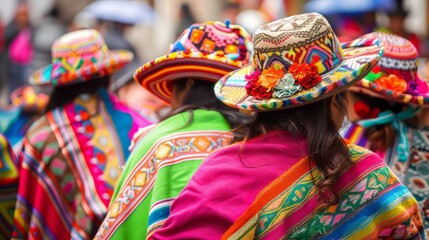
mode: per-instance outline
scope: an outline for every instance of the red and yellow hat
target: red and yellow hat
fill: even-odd
[[[134,77],[136,81],[155,95],[167,102],[170,102],[172,93],[172,81],[184,78],[192,78],[215,82],[227,73],[240,67],[249,62],[252,49],[251,37],[241,26],[218,22],[195,23],[184,31],[177,41],[172,44],[167,54],[145,64],[135,71]]]

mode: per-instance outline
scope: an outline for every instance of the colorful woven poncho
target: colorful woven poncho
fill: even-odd
[[[109,207],[108,213],[96,236],[100,239],[143,239],[161,226],[169,214],[171,204],[190,179],[205,157],[215,150],[228,144],[232,136],[227,132],[230,128],[228,123],[222,115],[216,111],[202,110],[193,110],[193,120],[188,125],[189,112],[179,113],[163,121],[157,125],[147,129],[142,133],[143,137],[139,140],[127,163],[122,177],[115,191],[114,198]]]
[[[293,137],[287,131],[275,131],[249,140],[244,143],[235,144],[215,152],[206,159],[183,190],[172,206],[170,215],[162,227],[156,231],[150,239],[366,239],[419,239],[423,233],[422,222],[415,199],[377,155],[365,149],[352,144],[348,146],[354,164],[341,175],[333,186],[333,191],[339,195],[339,203],[330,207],[319,202],[319,195],[314,183],[321,179],[321,175],[314,163],[307,158],[306,139]]]
[[[104,217],[114,189],[121,174],[121,168],[130,153],[127,148],[134,133],[141,127],[148,126],[148,122],[124,105],[118,102],[115,97],[109,94],[104,90],[100,90],[95,94],[83,94],[77,97],[73,102],[49,111],[31,126],[24,140],[24,148],[20,160],[18,196],[14,218],[15,225],[13,239],[88,239],[94,235],[96,230]]]
[[[429,176],[428,172],[429,166],[429,127],[425,127],[418,129],[407,127],[407,136],[409,143],[409,148],[406,150],[410,153],[407,161],[399,161],[396,150],[399,143],[398,140],[390,147],[384,151],[377,151],[377,153],[386,163],[400,180],[411,192],[418,202],[425,229],[426,236],[429,236]],[[369,142],[365,135],[365,128],[355,124],[351,124],[344,132],[344,137],[357,145],[365,147],[369,147]]]
[[[6,138],[0,133],[0,239],[10,239],[12,233],[13,225],[13,214],[15,206],[18,182],[18,175],[16,163],[16,158],[13,151],[11,146]]]

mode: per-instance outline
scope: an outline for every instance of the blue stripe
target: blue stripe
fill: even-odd
[[[339,225],[337,225],[335,230],[329,234],[319,239],[343,239],[344,237],[361,229],[372,223],[371,222],[379,215],[388,210],[396,207],[408,199],[412,196],[406,187],[400,184],[389,191],[385,191],[379,198],[367,205],[363,208],[356,214],[346,221]]]
[[[114,126],[106,125],[111,131],[112,135],[119,137],[118,141],[113,141],[114,144],[119,143],[119,146],[115,145],[115,148],[121,148],[124,156],[123,158],[126,162],[130,153],[127,147],[131,144],[131,140],[129,134],[134,124],[133,125],[134,120],[130,113],[124,112],[118,109],[116,109],[109,94],[105,89],[100,89],[102,90],[98,90],[98,93],[102,99],[104,106],[107,112],[104,114],[108,115]],[[106,121],[103,116],[103,121]],[[113,127],[115,129],[110,129]],[[98,110],[101,111],[101,109]]]
[[[148,226],[150,226],[158,222],[166,219],[170,214],[170,205],[166,205],[155,210],[150,213],[148,221]]]

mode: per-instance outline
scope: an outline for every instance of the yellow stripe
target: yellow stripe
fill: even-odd
[[[398,224],[406,220],[411,217],[412,213],[402,214],[406,211],[408,212],[410,208],[414,208],[417,212],[417,203],[415,199],[411,196],[406,200],[401,202],[393,208],[379,215],[374,219],[373,219],[369,225],[359,231],[354,233],[353,235],[348,237],[347,239],[362,239],[370,235],[375,234],[375,231],[379,231],[383,228],[388,226],[393,223]]]
[[[349,140],[353,143],[357,143],[358,139],[359,135],[360,137],[362,133],[364,129],[364,128],[360,126],[357,126],[353,131],[352,135]]]

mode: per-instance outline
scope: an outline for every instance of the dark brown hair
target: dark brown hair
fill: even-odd
[[[60,86],[55,87],[51,93],[49,99],[48,103],[45,109],[45,113],[53,109],[64,105],[71,102],[79,95],[85,93],[94,93],[101,88],[108,89],[110,80],[110,76],[106,76],[98,78],[70,85]]]
[[[364,135],[368,140],[369,144],[368,148],[373,151],[377,151],[379,150],[383,151],[385,150],[394,144],[397,134],[393,127],[389,124],[382,125],[378,125],[365,129]],[[399,103],[388,101],[384,99],[367,95],[366,94],[349,91],[350,96],[355,99],[363,102],[372,108],[379,108],[381,112],[389,110],[393,112],[393,113],[397,113],[405,109],[405,105]]]
[[[352,163],[348,148],[338,132],[339,124],[338,119],[334,119],[331,109],[332,104],[337,110],[336,118],[344,118],[347,112],[346,100],[341,93],[337,95],[305,106],[278,111],[264,112],[258,112],[253,120],[241,127],[234,130],[235,136],[235,141],[244,141],[262,134],[277,130],[286,130],[294,137],[302,136],[307,139],[308,147],[308,156],[310,160],[314,161],[322,173],[323,179],[315,184],[318,189],[321,202],[330,205],[338,203],[339,197],[332,189],[338,177],[347,169],[352,165]]]
[[[190,117],[186,125],[190,124],[193,119],[193,110],[200,109],[213,110],[217,111],[223,115],[230,125],[231,129],[241,125],[249,119],[249,116],[241,113],[234,109],[227,106],[218,100],[215,95],[213,89],[215,83],[207,81],[194,79],[194,82],[190,89],[186,95],[184,100],[182,106],[179,107],[170,111],[167,115],[162,117],[161,121],[179,113],[186,112],[190,112]],[[185,89],[188,79],[180,79],[173,82],[176,91],[182,91]]]

